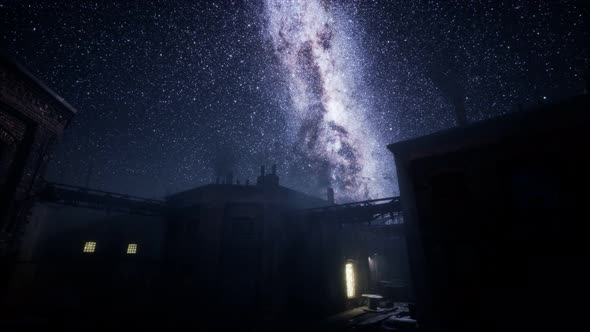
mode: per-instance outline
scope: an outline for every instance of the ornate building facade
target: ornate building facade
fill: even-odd
[[[11,255],[18,245],[19,236],[26,222],[31,200],[39,186],[41,178],[47,164],[49,148],[61,134],[76,112],[74,108],[32,75],[22,66],[3,55],[0,55],[0,257]]]

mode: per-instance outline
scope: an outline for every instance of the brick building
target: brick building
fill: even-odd
[[[16,246],[22,227],[26,223],[29,207],[29,198],[34,195],[48,160],[48,151],[53,142],[57,139],[76,112],[74,108],[32,75],[22,66],[3,55],[0,55],[0,256],[9,255]]]

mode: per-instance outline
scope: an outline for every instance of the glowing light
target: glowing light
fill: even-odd
[[[345,270],[346,290],[347,298],[355,298],[356,284],[354,267],[353,263],[349,262],[345,264]]]
[[[84,253],[94,253],[96,249],[96,242],[95,242],[90,241],[85,243],[83,250]]]
[[[127,249],[127,254],[136,254],[137,252],[137,244],[133,243],[129,243]]]

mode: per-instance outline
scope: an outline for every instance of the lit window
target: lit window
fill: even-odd
[[[96,249],[96,242],[89,241],[91,242],[85,242],[85,244],[83,250],[84,253],[94,253]]]
[[[352,262],[347,262],[345,265],[346,290],[347,298],[354,298],[355,296],[355,288],[356,286],[354,266]]]
[[[137,252],[137,244],[133,243],[129,243],[127,249],[127,254],[136,254]]]

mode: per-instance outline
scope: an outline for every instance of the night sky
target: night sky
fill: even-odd
[[[468,121],[475,121],[583,93],[585,72],[589,65],[589,11],[582,1],[324,1],[320,0],[184,1],[0,1],[0,49],[19,61],[79,111],[56,149],[47,176],[49,180],[84,186],[89,173],[89,187],[147,197],[160,197],[214,181],[215,175],[232,170],[238,179],[254,181],[260,165],[277,163],[282,185],[323,197],[327,186],[335,187],[337,201],[346,201],[391,196],[397,192],[393,159],[385,145],[454,126],[453,97],[464,95]]]

